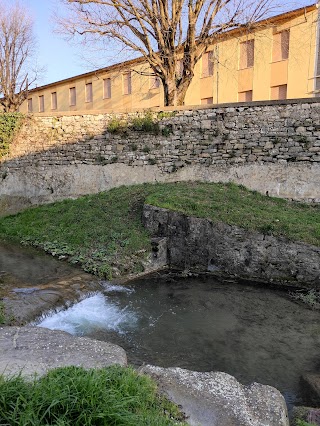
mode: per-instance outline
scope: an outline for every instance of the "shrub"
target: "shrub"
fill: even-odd
[[[138,116],[132,118],[130,125],[130,129],[137,131],[142,131],[147,133],[151,133],[158,134],[159,132],[159,127],[158,123],[154,119],[153,115],[151,111],[148,111],[142,115]]]
[[[10,148],[11,143],[15,134],[22,124],[23,114],[19,113],[1,113],[0,116],[0,157],[2,157],[8,153]]]
[[[108,123],[107,128],[108,132],[114,134],[126,132],[127,128],[127,123],[123,120],[118,119],[120,118],[113,117]]]
[[[162,111],[157,114],[158,119],[161,120],[166,118],[170,118],[174,117],[177,113],[176,111]]]

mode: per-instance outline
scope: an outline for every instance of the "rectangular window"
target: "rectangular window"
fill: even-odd
[[[202,77],[206,77],[214,75],[213,74],[214,69],[213,68],[213,51],[212,51],[205,53],[202,57]]]
[[[76,89],[75,87],[71,87],[70,89],[69,87],[69,105],[71,106],[75,106],[76,104]]]
[[[85,102],[93,102],[93,94],[92,83],[87,83],[85,86]]]
[[[213,104],[213,97],[208,97],[210,98],[202,98],[201,101],[201,105]]]
[[[103,80],[103,98],[106,99],[110,99],[111,97],[111,78],[107,78]]]
[[[44,112],[44,96],[42,95],[40,96],[39,97],[39,112]]]
[[[158,89],[160,86],[160,78],[157,76],[151,76],[150,87],[150,89]]]
[[[27,105],[28,113],[32,113],[33,111],[33,105],[32,98],[29,98],[27,102]]]
[[[52,92],[51,95],[51,108],[52,110],[56,110],[57,108],[57,92]]]
[[[271,87],[271,99],[274,100],[282,100],[287,99],[287,85],[279,85],[281,86],[277,86]]]
[[[253,91],[251,90],[249,91],[239,92],[238,95],[238,101],[241,102],[251,102],[253,98]]]
[[[131,83],[131,72],[128,72],[123,74],[123,94],[126,95],[131,94],[132,90]]]
[[[254,66],[254,41],[253,39],[240,43],[240,69],[242,69],[249,68]]]
[[[289,56],[290,36],[290,30],[286,30],[281,32],[274,34],[273,39],[273,62],[281,61],[283,60],[287,60]]]

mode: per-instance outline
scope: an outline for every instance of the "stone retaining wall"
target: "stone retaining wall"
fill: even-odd
[[[9,156],[3,160],[0,169],[0,196],[25,197],[35,203],[76,196],[106,189],[122,184],[156,181],[198,180],[215,181],[234,181],[261,192],[294,199],[320,201],[320,100],[308,100],[261,103],[237,104],[212,108],[186,109],[177,111],[159,120],[159,128],[146,132],[128,129],[119,133],[111,133],[107,130],[111,120],[117,119],[129,122],[138,114],[94,114],[55,116],[34,116],[28,117],[14,142]]]
[[[285,238],[280,238],[220,223],[214,223],[210,220],[187,216],[181,213],[145,204],[143,212],[144,226],[148,229],[160,248],[160,254],[166,252],[167,256],[166,263],[169,268],[197,272],[209,272],[219,275],[257,282],[279,284],[295,287],[307,287],[319,289],[320,283],[320,248],[318,247],[298,242],[292,242]],[[154,243],[154,256],[158,256],[157,247]]]

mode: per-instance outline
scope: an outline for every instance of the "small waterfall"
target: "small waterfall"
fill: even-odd
[[[114,331],[120,334],[124,333],[129,329],[133,328],[137,321],[137,317],[135,313],[130,311],[129,307],[121,308],[115,304],[110,302],[107,297],[100,293],[98,293],[83,300],[67,309],[54,314],[41,321],[37,326],[55,330],[61,330],[77,336],[88,335],[99,330],[104,331]]]

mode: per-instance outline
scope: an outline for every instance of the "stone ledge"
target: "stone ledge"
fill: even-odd
[[[180,405],[187,418],[188,424],[196,426],[289,426],[287,410],[284,398],[278,390],[270,386],[254,383],[248,386],[241,385],[234,377],[222,372],[198,372],[177,368],[162,368],[148,365],[141,368],[140,372],[147,374],[157,381],[161,391],[176,404]]]
[[[75,337],[63,331],[55,331],[43,328],[27,326],[25,327],[0,327],[0,373],[8,376],[19,374],[26,376],[42,375],[54,368],[74,365],[86,368],[100,368],[115,364],[123,366],[127,366],[127,359],[125,351],[119,346],[109,343],[82,337]]]

